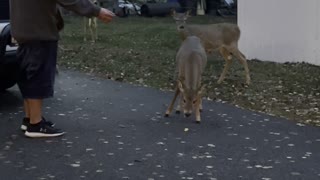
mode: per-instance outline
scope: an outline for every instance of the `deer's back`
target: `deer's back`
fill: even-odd
[[[184,39],[188,36],[193,35],[198,37],[203,41],[205,48],[209,48],[207,47],[210,46],[212,47],[209,47],[214,49],[218,48],[222,45],[230,45],[230,44],[238,41],[240,37],[240,30],[238,26],[239,25],[228,23],[219,23],[217,24],[192,25],[188,25],[179,31],[183,34],[183,39]]]
[[[192,56],[194,54],[198,54],[201,58],[202,59],[206,59],[206,53],[201,41],[200,38],[199,38],[195,36],[189,36],[183,41],[177,53],[177,57],[176,58],[179,64],[187,60],[185,59],[189,59],[188,57]]]
[[[200,38],[199,38],[195,36],[189,36],[182,42],[181,46],[178,51],[176,58],[178,71],[179,72],[179,76],[184,76],[196,73],[199,77],[199,79],[205,67],[207,60],[207,56],[204,48],[201,42]]]

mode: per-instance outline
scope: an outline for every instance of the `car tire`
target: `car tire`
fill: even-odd
[[[17,73],[18,75],[17,63],[6,64],[6,69],[2,69],[1,71],[0,84],[0,91],[4,91],[12,87],[16,84],[18,76]]]
[[[3,79],[2,82],[0,85],[0,92],[3,92],[9,89],[10,88],[11,88],[16,85],[16,79],[7,79],[4,81]]]
[[[0,84],[0,92],[3,92],[12,87],[17,83],[14,81],[8,81],[6,82],[2,82],[4,83]]]
[[[5,91],[5,90],[10,88],[16,84],[18,75],[17,76],[18,70],[18,63],[16,57],[15,51],[10,53],[9,54],[6,50],[6,46],[11,40],[10,29],[10,25],[6,25],[2,30],[0,36],[0,86],[0,91]]]

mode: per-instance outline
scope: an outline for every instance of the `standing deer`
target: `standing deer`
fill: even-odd
[[[87,30],[89,27],[91,38],[91,42],[93,43],[97,41],[98,40],[97,27],[97,19],[96,17],[92,17],[90,18],[84,17],[84,41],[87,41]],[[91,0],[92,3],[96,4],[98,3],[97,0]]]
[[[218,81],[219,84],[224,80],[226,75],[227,71],[232,63],[232,54],[236,57],[244,67],[246,79],[246,84],[250,84],[251,79],[249,74],[249,70],[246,58],[240,51],[238,48],[238,42],[240,38],[240,31],[239,27],[235,24],[225,23],[212,24],[206,25],[187,25],[186,22],[189,16],[189,10],[185,13],[176,13],[175,10],[172,10],[172,14],[173,18],[176,22],[177,26],[177,29],[182,40],[186,39],[188,36],[193,35],[199,37],[204,45],[205,50],[209,55],[213,50],[218,50],[223,57],[226,62],[225,66],[221,75]]]
[[[201,86],[201,77],[207,62],[207,56],[202,44],[199,38],[195,36],[189,36],[183,41],[181,46],[178,51],[176,56],[176,60],[178,75],[177,85],[174,97],[166,112],[165,117],[168,117],[171,113],[173,109],[174,104],[178,95],[181,93],[180,98],[180,103],[177,107],[177,113],[180,113],[182,107],[186,117],[189,117],[192,113],[193,109],[195,110],[196,120],[197,124],[201,122],[200,112],[202,109],[202,94],[204,90],[204,86]]]

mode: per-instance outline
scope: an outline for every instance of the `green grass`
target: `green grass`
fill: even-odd
[[[59,64],[65,67],[93,73],[113,80],[135,83],[163,89],[173,89],[174,85],[175,55],[180,43],[174,21],[170,18],[144,18],[140,17],[118,18],[108,25],[100,24],[98,28],[99,40],[97,43],[83,42],[83,33],[82,18],[68,17],[66,23],[66,27],[61,37],[61,45],[65,50],[60,51],[59,56]],[[320,82],[320,67],[304,63],[291,63],[281,64],[270,62],[264,62],[256,60],[248,61],[251,74],[252,82],[249,87],[244,86],[245,79],[243,67],[238,61],[234,60],[231,68],[224,82],[220,86],[217,83],[218,78],[223,69],[224,61],[220,55],[216,53],[208,57],[208,64],[204,74],[203,82],[208,86],[206,96],[212,99],[223,101],[248,109],[284,117],[299,122],[320,126]],[[224,19],[207,16],[203,17],[195,17],[191,18],[190,23],[206,23],[229,22],[236,23],[234,19]]]

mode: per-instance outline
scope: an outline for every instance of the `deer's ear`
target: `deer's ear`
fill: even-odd
[[[206,86],[204,85],[202,85],[198,90],[198,95],[202,95],[205,91]]]
[[[191,16],[190,13],[191,15],[191,10],[187,10],[185,13],[186,17],[190,17]]]
[[[175,17],[176,13],[175,9],[173,8],[171,8],[170,13],[172,17]]]
[[[179,79],[178,78],[177,83],[178,87],[181,92],[183,93],[185,91],[185,87],[183,83],[183,80]]]

